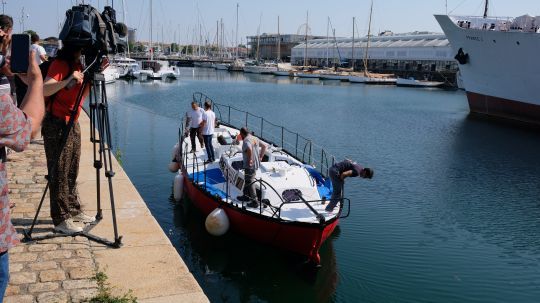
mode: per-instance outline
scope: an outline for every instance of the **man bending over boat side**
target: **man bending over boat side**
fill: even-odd
[[[243,127],[240,131],[240,136],[243,141],[242,149],[245,180],[243,192],[243,196],[236,197],[238,200],[243,202],[252,201],[246,206],[255,208],[259,207],[256,196],[255,183],[254,185],[256,171],[258,170],[260,162],[267,148],[267,144],[263,143],[254,136],[250,134],[247,128]]]
[[[335,207],[342,197],[342,189],[344,184],[344,180],[348,177],[356,177],[367,178],[371,179],[373,176],[373,170],[369,168],[364,168],[356,163],[350,160],[346,159],[346,160],[336,163],[329,169],[329,176],[331,180],[333,189],[330,203],[329,203],[325,209],[326,211],[331,212],[333,211]]]

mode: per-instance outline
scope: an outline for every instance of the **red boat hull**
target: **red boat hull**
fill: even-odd
[[[316,264],[320,264],[319,249],[324,242],[332,233],[337,225],[339,220],[337,218],[322,225],[316,224],[283,221],[254,213],[223,202],[222,207],[225,211],[229,219],[231,230],[254,240],[303,255],[307,256],[310,260]],[[194,205],[203,213],[207,216],[220,205],[216,198],[211,196],[191,182],[184,171],[184,190]]]
[[[540,126],[540,106],[534,104],[522,102],[501,98],[471,92],[467,92],[468,101],[471,113],[475,113],[517,122],[525,124]]]

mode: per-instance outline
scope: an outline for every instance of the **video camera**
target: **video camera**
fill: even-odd
[[[125,24],[117,22],[116,17],[116,12],[111,6],[105,6],[104,11],[100,14],[97,9],[89,5],[80,4],[66,11],[66,19],[60,33],[59,38],[64,45],[77,47],[81,47],[88,63],[88,59],[94,60],[96,56],[100,55],[114,54],[124,52],[126,48],[126,43],[123,39],[126,35],[128,30]]]

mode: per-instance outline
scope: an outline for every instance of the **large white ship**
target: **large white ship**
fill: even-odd
[[[515,18],[505,17],[487,17],[487,6],[484,17],[470,17],[439,15],[435,17],[446,35],[449,41],[458,61],[464,88],[466,90],[471,113],[475,113],[533,124],[540,125],[540,82],[537,77],[540,70],[540,61],[538,55],[540,48],[540,17],[523,16]]]

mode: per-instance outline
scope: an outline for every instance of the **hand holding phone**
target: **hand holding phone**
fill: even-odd
[[[28,69],[30,57],[29,58],[30,46],[30,36],[27,34],[12,34],[11,45],[11,61],[10,59],[11,67],[11,71],[14,73],[26,73]]]

